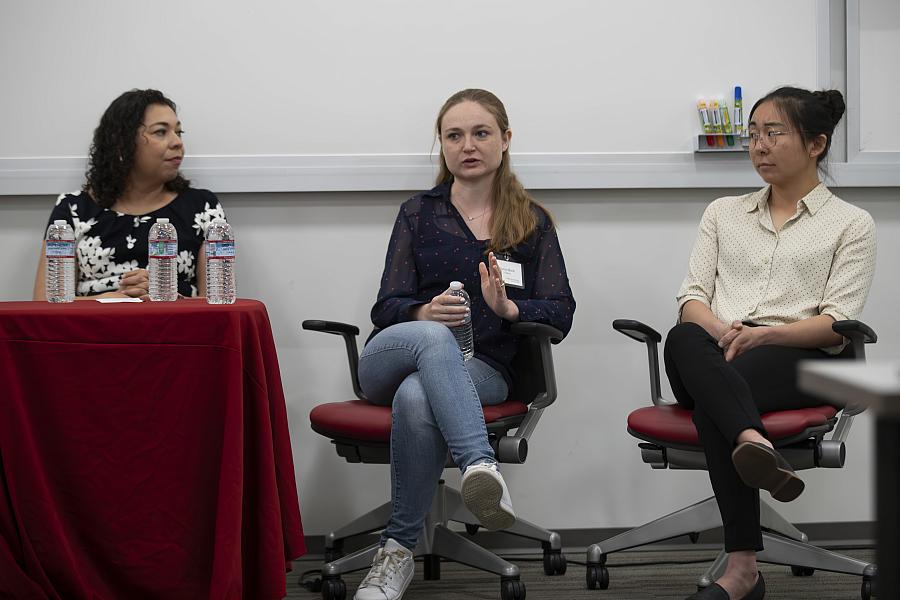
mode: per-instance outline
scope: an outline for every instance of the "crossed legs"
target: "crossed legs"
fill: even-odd
[[[696,323],[681,323],[668,333],[664,353],[666,372],[678,403],[693,410],[693,420],[704,448],[710,479],[723,520],[725,549],[729,554],[729,563],[725,574],[718,582],[735,598],[741,598],[753,586],[757,573],[755,553],[763,548],[759,512],[759,489],[745,485],[732,461],[732,453],[738,443],[753,441],[771,447],[759,414],[775,410],[820,406],[822,401],[798,391],[796,383],[796,364],[801,360],[829,356],[819,350],[776,346],[758,346],[727,363],[716,340]]]
[[[503,402],[507,395],[507,384],[499,372],[478,359],[464,361],[451,331],[444,325],[426,321],[415,321],[392,326],[378,333],[366,346],[361,356],[359,371],[361,387],[372,403],[392,406],[391,460],[392,494],[392,514],[381,540],[393,539],[410,549],[414,548],[445,464],[447,450],[461,471],[474,464],[496,462],[488,437],[481,406]]]

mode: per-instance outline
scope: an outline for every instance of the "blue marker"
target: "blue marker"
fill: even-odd
[[[734,91],[734,127],[735,133],[737,133],[739,137],[745,137],[745,134],[743,126],[742,103],[742,88],[739,86],[735,86]]]

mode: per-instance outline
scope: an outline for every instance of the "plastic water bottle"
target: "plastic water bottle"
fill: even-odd
[[[75,239],[74,232],[66,220],[55,220],[48,228],[45,240],[46,269],[45,276],[45,292],[47,301],[53,303],[64,303],[73,302],[75,297],[74,289],[75,285]]]
[[[177,233],[174,227],[167,218],[158,218],[150,228],[148,243],[149,250],[148,255],[150,284],[149,289],[150,299],[154,301],[175,301],[177,297]]]
[[[231,304],[235,302],[236,292],[234,267],[235,255],[235,242],[231,226],[223,219],[217,218],[212,221],[207,230],[206,239],[206,298],[208,304]]]
[[[471,359],[474,353],[473,332],[471,322],[471,310],[466,314],[464,324],[450,328],[454,335],[465,360]],[[461,282],[457,281],[450,282],[448,294],[452,296],[456,296],[464,298],[465,302],[465,307],[471,309],[471,304],[469,296],[465,291]]]

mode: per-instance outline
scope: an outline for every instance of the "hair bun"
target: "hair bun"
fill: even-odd
[[[818,100],[822,102],[829,112],[831,117],[832,123],[835,127],[842,117],[846,109],[846,105],[842,93],[837,90],[826,90],[822,91],[818,91],[814,93]]]

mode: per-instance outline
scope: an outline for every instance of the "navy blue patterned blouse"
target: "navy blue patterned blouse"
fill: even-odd
[[[390,240],[380,290],[371,314],[372,322],[380,328],[411,320],[410,309],[428,302],[445,291],[453,279],[462,282],[471,298],[475,356],[498,370],[511,385],[511,363],[517,348],[516,338],[509,331],[510,324],[492,311],[482,297],[478,264],[487,261],[488,241],[476,239],[457,210],[450,201],[450,184],[446,183],[412,197],[401,206]],[[509,251],[510,259],[523,267],[524,289],[506,286],[507,297],[518,305],[520,321],[547,323],[567,334],[571,327],[575,306],[556,232],[547,214],[535,205],[538,226],[528,239]]]

